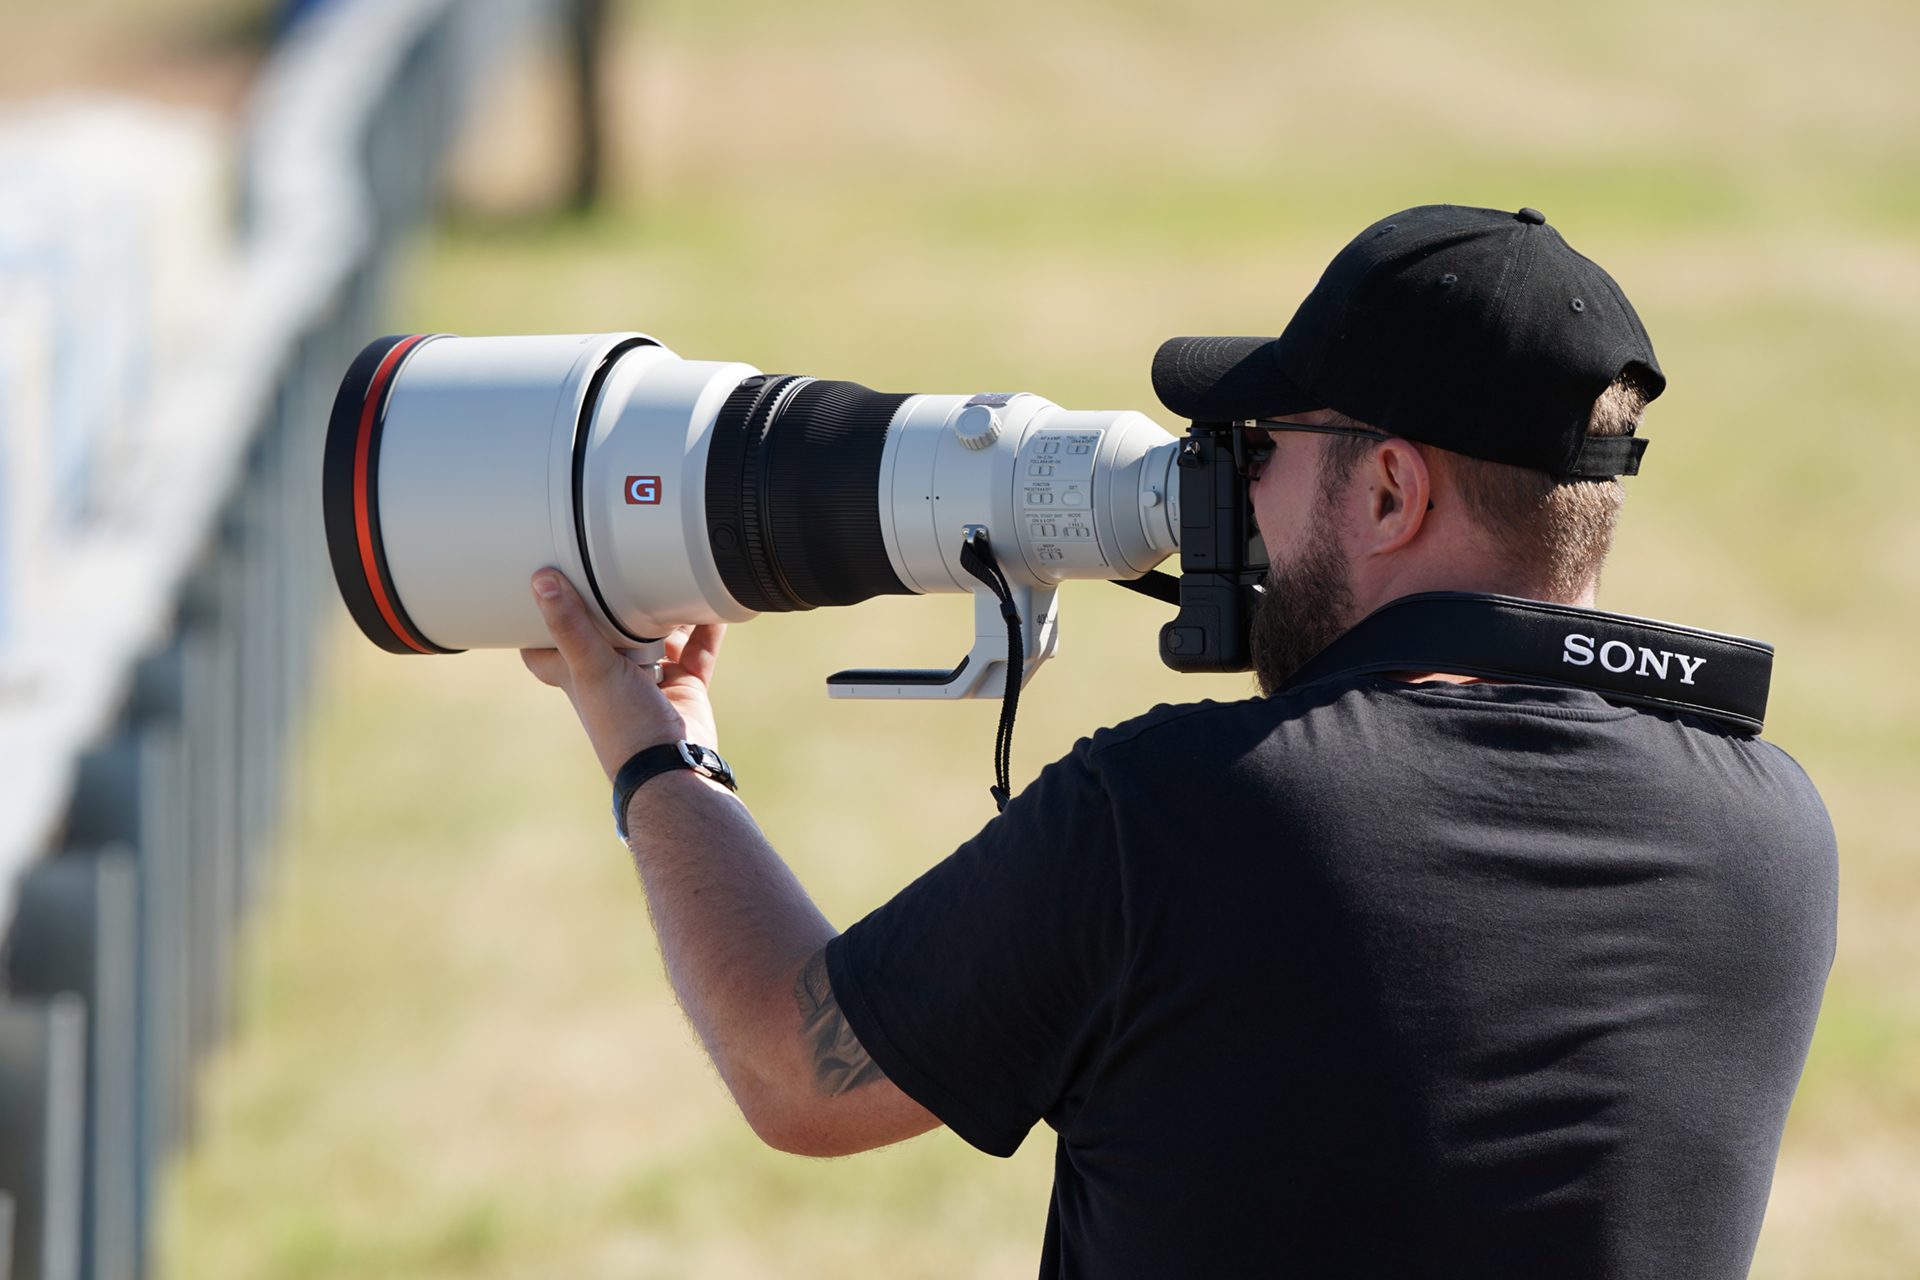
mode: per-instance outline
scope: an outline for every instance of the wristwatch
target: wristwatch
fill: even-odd
[[[639,787],[655,776],[678,769],[688,769],[719,782],[731,790],[738,790],[732,769],[715,749],[690,742],[682,741],[650,747],[633,754],[618,770],[613,781],[613,806],[617,833],[624,844],[628,837],[626,812],[632,797]]]

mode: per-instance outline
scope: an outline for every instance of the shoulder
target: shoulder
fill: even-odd
[[[1176,773],[1215,770],[1245,750],[1256,701],[1161,704],[1142,714],[1080,738],[1067,753],[1045,766],[1002,816],[1015,816],[1056,806],[1078,807],[1084,816],[1096,800],[1108,808],[1151,788],[1147,785]],[[1231,743],[1243,744],[1233,753]]]
[[[1225,765],[1244,757],[1251,748],[1354,691],[1350,684],[1248,699],[1159,705],[1144,714],[1100,730],[1081,742],[1076,752],[1090,768],[1103,773],[1129,773],[1142,768],[1163,772],[1169,767],[1213,763]]]
[[[1143,714],[1098,731],[1080,744],[1082,752],[1095,767],[1116,767],[1143,753],[1177,744],[1215,740],[1224,733],[1231,734],[1248,721],[1259,700],[1251,699],[1232,702],[1203,701],[1198,703],[1162,704]]]
[[[1797,815],[1815,829],[1824,830],[1828,840],[1832,839],[1831,820],[1824,802],[1813,780],[1796,758],[1774,743],[1755,736],[1738,739],[1747,759],[1752,762],[1759,786],[1755,788],[1781,810]]]

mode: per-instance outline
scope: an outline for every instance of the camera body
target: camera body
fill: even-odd
[[[740,362],[685,360],[642,333],[529,337],[389,336],[367,346],[344,377],[327,435],[323,494],[330,554],[347,608],[371,640],[394,652],[447,653],[473,647],[538,647],[549,640],[525,584],[535,569],[554,565],[576,583],[611,643],[648,651],[676,625],[743,621],[763,612],[852,604],[882,594],[972,592],[977,600],[974,646],[951,671],[843,671],[828,680],[836,697],[995,696],[1006,689],[1006,624],[1001,603],[961,561],[970,537],[990,546],[1024,630],[1022,683],[1057,647],[1058,588],[1069,579],[1138,580],[1178,551],[1180,615],[1162,631],[1162,657],[1177,670],[1245,670],[1247,612],[1264,565],[1242,481],[1231,464],[1230,424],[1198,424],[1180,441],[1139,412],[1069,410],[1031,393],[886,395],[852,383],[764,373]]]
[[[1181,524],[1177,617],[1162,627],[1159,639],[1161,661],[1176,671],[1245,671],[1252,666],[1250,639],[1252,615],[1269,563],[1254,519],[1246,481],[1233,462],[1231,433],[1241,428],[1237,423],[1195,423],[1179,445],[1176,458]]]

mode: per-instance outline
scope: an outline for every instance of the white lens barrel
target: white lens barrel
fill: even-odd
[[[1177,442],[1138,412],[1066,410],[1034,394],[888,396],[851,383],[763,374],[746,363],[684,360],[640,333],[614,333],[536,337],[395,336],[368,345],[345,375],[329,426],[323,467],[328,548],[346,606],[367,636],[394,653],[547,645],[551,640],[530,595],[530,575],[548,565],[564,571],[611,643],[639,647],[679,625],[750,619],[756,611],[851,603],[884,593],[973,591],[981,585],[959,564],[969,528],[986,528],[1003,572],[1018,585],[1048,591],[1069,578],[1135,579],[1178,549]]]
[[[888,553],[901,580],[919,592],[970,591],[980,584],[960,564],[960,550],[969,527],[985,526],[1007,576],[1033,586],[1051,586],[1070,579],[1130,579],[1140,576],[1178,549],[1177,485],[1172,470],[1177,445],[1161,427],[1132,411],[1071,411],[1027,392],[973,396],[920,395],[906,403],[894,421],[882,467],[881,504]]]
[[[681,360],[657,346],[633,351],[618,361],[602,388],[587,436],[581,508],[594,577],[615,623],[632,637],[663,636],[676,625],[746,620],[756,615],[729,594],[715,560],[707,529],[705,487],[714,420],[730,392],[759,371],[746,364]]]

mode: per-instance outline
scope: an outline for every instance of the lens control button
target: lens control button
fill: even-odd
[[[996,409],[990,405],[975,403],[964,407],[953,422],[953,430],[960,443],[972,452],[984,449],[997,442],[1002,430],[1000,418]]]

